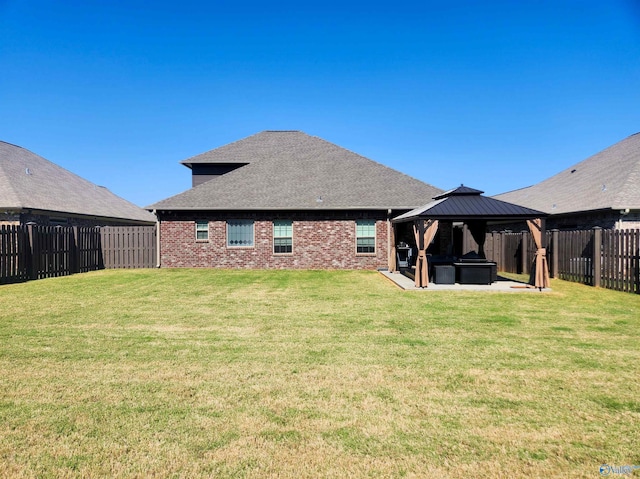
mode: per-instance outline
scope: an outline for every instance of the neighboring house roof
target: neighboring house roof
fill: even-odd
[[[482,191],[460,185],[462,186],[434,197],[434,201],[394,218],[392,222],[407,222],[418,218],[431,219],[464,220],[496,221],[534,219],[547,216],[544,212],[483,196]]]
[[[609,209],[619,210],[626,209],[640,209],[640,133],[637,133],[596,154],[533,186],[494,196],[495,198],[538,209],[553,214],[563,214],[575,212]]]
[[[13,211],[35,210],[104,218],[149,223],[155,223],[155,216],[139,207],[110,192],[107,188],[96,185],[33,153],[21,147],[0,141],[0,210]]]
[[[411,209],[442,191],[437,188],[319,138],[297,131],[265,131],[183,161],[186,166],[209,164],[244,164],[238,168],[212,179],[187,191],[149,206],[148,209],[169,210],[224,210],[325,209]]]

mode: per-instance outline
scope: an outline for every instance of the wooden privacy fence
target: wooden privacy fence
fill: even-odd
[[[551,276],[570,281],[622,291],[640,294],[640,230],[604,230],[597,227],[589,230],[565,231],[552,230],[547,232],[546,240]],[[497,262],[499,271],[528,274],[534,258],[535,248],[530,233],[524,230],[522,233],[493,232],[486,235],[485,250],[487,257]]]
[[[554,252],[555,256],[552,261],[556,265],[551,268],[555,277],[566,280],[590,285],[594,285],[594,275],[593,266],[597,261],[594,256],[593,231],[589,230],[579,230],[575,231],[551,231],[551,238],[547,238],[550,249]]]
[[[600,271],[594,267],[595,274],[600,278],[599,286],[612,289],[640,294],[640,230],[602,230],[594,232],[594,247],[601,249],[601,264]]]
[[[152,268],[156,266],[156,230],[155,226],[124,226],[120,227],[105,227],[101,228],[101,236],[102,256],[105,268]]]
[[[31,278],[31,261],[29,240],[29,236],[27,228],[23,226],[12,226],[0,225],[0,283],[25,281]]]
[[[154,226],[109,227],[68,227],[31,225],[27,226],[1,225],[0,230],[0,284],[61,276],[107,268],[151,268],[156,266],[156,239]]]

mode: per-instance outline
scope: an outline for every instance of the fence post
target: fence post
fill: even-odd
[[[551,277],[556,278],[558,273],[559,257],[558,259],[559,254],[559,250],[558,246],[559,240],[559,229],[554,229],[550,232],[552,233],[551,248]]]
[[[602,244],[602,228],[597,226],[593,228],[593,254],[592,258],[593,270],[593,286],[597,287],[601,287],[601,266]]]
[[[522,264],[521,266],[523,274],[529,274],[528,251],[528,231],[522,231],[521,238],[521,254]]]
[[[499,249],[500,267],[499,267],[501,271],[505,271],[505,263],[506,253],[505,236],[506,234],[504,230],[499,233]]]

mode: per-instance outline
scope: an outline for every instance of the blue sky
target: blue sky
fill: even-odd
[[[190,171],[178,161],[264,130],[303,130],[446,190],[463,183],[493,194],[534,184],[640,130],[640,0],[578,1],[471,1],[341,2],[153,1],[0,0],[0,140],[20,145],[142,207],[190,188]]]

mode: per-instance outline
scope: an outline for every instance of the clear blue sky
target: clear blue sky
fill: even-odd
[[[566,0],[353,2],[343,1],[152,1],[0,0],[0,139],[24,147],[142,207],[190,188],[190,171],[178,161],[264,130],[303,130],[446,190],[463,183],[493,194],[534,184],[640,130],[640,2],[636,0]]]

